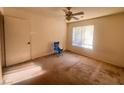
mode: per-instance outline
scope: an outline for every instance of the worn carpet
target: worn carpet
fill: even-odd
[[[6,84],[10,84],[27,85],[52,85],[64,85],[62,84],[69,85],[94,85],[92,84],[98,85],[96,84],[102,85],[124,84],[124,69],[106,63],[101,61],[94,60],[94,59],[83,56],[70,52],[65,52],[64,51],[63,56],[57,57],[56,55],[52,55],[44,57],[38,58],[29,62],[28,62],[5,68],[4,69],[4,73],[3,77],[5,85]]]

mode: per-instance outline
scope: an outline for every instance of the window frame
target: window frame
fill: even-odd
[[[94,43],[93,44],[94,36],[94,25],[84,25],[82,26],[77,26],[72,28],[72,46],[74,46],[84,48],[91,49],[92,51],[93,47]],[[92,45],[89,45],[85,43],[85,42],[86,37],[85,39],[86,34],[85,36],[86,31],[86,27],[88,27],[91,26],[92,28]],[[77,29],[76,28],[82,29],[80,30],[81,32],[80,31],[81,37],[81,41],[80,39],[81,44],[76,44],[74,40],[74,31],[77,31],[73,29]],[[84,35],[84,39],[83,37]]]

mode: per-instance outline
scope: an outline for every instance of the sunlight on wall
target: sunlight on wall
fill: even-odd
[[[9,71],[4,75],[4,80],[5,84],[12,84],[22,81],[36,77],[42,75],[46,73],[46,71],[42,69],[42,67],[37,65],[33,63],[32,64],[25,66],[24,66],[21,68],[15,70]]]

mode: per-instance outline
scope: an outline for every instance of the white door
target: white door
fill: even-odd
[[[12,17],[6,16],[4,18],[5,35],[5,43],[6,59],[6,66],[8,66],[23,62],[27,60],[31,59],[30,52],[30,38],[29,25],[28,21],[24,19]]]

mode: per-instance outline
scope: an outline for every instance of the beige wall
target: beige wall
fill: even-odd
[[[116,65],[123,67],[124,67],[124,13],[120,13],[122,14],[118,14],[110,16],[102,17],[89,20],[82,21],[73,23],[69,23],[67,27],[68,27],[67,40],[67,49],[80,54],[92,57],[97,59],[100,60]],[[84,25],[94,25],[95,29],[94,33],[93,50],[91,50],[83,48],[76,47],[72,46],[72,28],[75,26],[82,26]]]
[[[32,58],[35,58],[49,54],[53,52],[52,46],[51,45],[53,41],[60,41],[61,45],[65,50],[66,46],[66,40],[65,42],[66,38],[66,23],[63,17],[61,17],[53,15],[45,15],[32,13],[22,10],[15,8],[17,9],[11,8],[4,8],[4,15],[6,16],[10,16],[22,18],[27,19],[29,22],[30,27],[29,30],[30,28],[31,42],[31,54]]]
[[[3,14],[3,9],[4,8],[0,7],[0,14]]]

